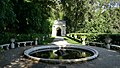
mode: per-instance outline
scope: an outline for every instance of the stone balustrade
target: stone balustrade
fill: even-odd
[[[87,45],[100,47],[107,48],[107,44],[99,42],[87,42],[86,41]],[[118,51],[120,51],[120,46],[118,45],[110,44],[110,49]],[[72,34],[67,34],[67,37],[73,38],[76,39],[78,39],[76,38],[78,37],[74,38]]]
[[[24,42],[17,42],[18,46],[18,47],[22,47],[19,45],[23,44],[23,46],[26,46],[28,42],[31,46],[33,42],[34,41],[26,41]]]
[[[10,44],[2,44],[4,45],[0,45],[0,48],[4,49],[9,50]]]
[[[111,47],[110,45],[111,49],[118,51],[120,51],[120,46],[118,45],[111,45]]]
[[[16,42],[15,47],[22,47],[22,45],[25,46],[28,44],[30,45],[34,45],[33,44],[34,41],[25,41],[23,42]],[[11,46],[11,44],[2,44],[4,45],[0,45],[0,48],[7,50],[12,49]]]

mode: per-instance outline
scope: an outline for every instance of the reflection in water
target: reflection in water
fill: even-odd
[[[35,57],[43,58],[54,59],[78,59],[88,57],[94,55],[92,53],[84,50],[70,49],[66,49],[54,50],[50,49],[48,50],[37,52],[35,54],[35,52],[32,54],[31,55]]]

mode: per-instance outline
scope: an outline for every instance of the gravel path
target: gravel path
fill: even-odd
[[[23,54],[24,50],[28,49],[29,48],[34,47],[32,46],[25,46],[27,47],[22,47],[9,50],[3,51],[5,52],[0,53],[1,58],[0,61],[0,67],[3,68],[120,68],[120,53],[115,51],[102,48],[90,46],[84,46],[86,47],[90,47],[96,49],[99,53],[99,57],[96,59],[89,61],[77,63],[69,64],[51,64],[43,63],[39,61],[38,63],[38,61],[34,61],[30,59],[24,57]]]

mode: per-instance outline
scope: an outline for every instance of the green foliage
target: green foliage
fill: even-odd
[[[34,41],[36,37],[37,39],[38,37],[38,43],[41,44],[45,44],[49,43],[54,39],[52,39],[48,36],[47,38],[46,36],[49,34],[23,34],[9,33],[2,33],[4,34],[0,34],[0,39],[1,37],[0,44],[5,44],[10,43],[10,39],[12,38],[16,38],[15,39],[16,42],[29,41]],[[46,40],[47,41],[43,41],[43,37],[44,35]]]
[[[50,6],[53,4],[52,1],[48,0],[45,1],[39,0],[40,1],[36,0],[1,0],[0,3],[0,25],[1,23],[0,28],[0,32],[7,32],[22,33],[41,33],[45,34],[48,33],[46,34],[50,33],[50,21],[48,21],[48,20],[50,16]]]
[[[85,20],[84,15],[86,11],[86,9],[84,5],[86,1],[80,0],[73,0],[69,1],[67,0],[63,0],[62,2],[65,15],[64,19],[67,21],[67,28],[68,32],[74,32],[78,30],[80,28],[85,26],[83,24],[85,23],[83,21]],[[81,25],[81,26],[80,27],[80,25]]]
[[[15,19],[16,16],[14,12],[13,11],[13,7],[12,9],[13,3],[9,0],[0,0],[0,32],[6,31],[11,29],[15,29],[13,28],[15,27],[14,22],[16,18]]]
[[[48,0],[43,0],[45,1],[41,0],[1,0],[0,3],[0,33],[1,31],[0,38],[0,44],[10,43],[10,39],[13,38],[17,39],[16,40],[16,42],[23,41],[31,40],[35,40],[36,37],[38,37],[38,40],[40,44],[45,44],[50,41],[49,37],[45,38],[46,40],[47,41],[43,41],[43,36],[47,37],[45,36],[49,34],[50,34],[51,30],[51,21],[48,19],[52,18],[50,16],[51,6],[54,6],[54,1]]]
[[[0,37],[1,43],[9,42],[9,39],[13,37],[14,37],[20,41],[29,40],[31,40],[36,37],[42,37],[41,35],[48,34],[53,30],[51,29],[53,21],[59,18],[61,21],[62,19],[66,20],[67,28],[67,33],[77,32],[80,33],[82,32],[87,33],[119,33],[120,31],[120,7],[116,8],[107,8],[104,12],[102,6],[109,3],[109,0],[103,0],[105,1],[99,0],[63,0],[59,1],[53,0],[0,0],[0,33],[1,31]],[[96,39],[97,35],[92,36],[91,34],[87,36],[89,36],[94,39]],[[34,34],[39,33],[40,35],[36,35]],[[78,35],[79,39],[81,36]],[[19,36],[17,35],[18,33],[19,35]],[[116,1],[118,0],[114,0]],[[99,7],[98,5],[99,3]],[[32,34],[34,35],[31,35]]]
[[[0,36],[0,40],[1,38],[0,43],[1,44],[3,44],[10,43],[10,39],[15,37],[15,34],[7,33],[1,33]]]
[[[75,44],[79,44],[80,40],[79,42],[74,39],[70,37],[64,37],[64,38],[68,43]]]
[[[85,20],[86,23],[84,28],[82,28],[84,29],[78,32],[82,32],[83,30],[83,32],[92,33],[119,33],[119,25],[118,25],[120,20],[118,16],[119,16],[119,12],[117,11],[120,11],[120,8],[107,8],[104,12],[102,8],[100,8],[94,12],[91,12],[91,16],[92,15],[89,19],[91,20]],[[104,2],[100,2],[101,4]]]
[[[102,1],[100,0],[70,0],[72,1],[66,0],[57,1],[55,0],[1,0],[0,3],[0,25],[0,30],[1,32],[5,32],[24,33],[28,33],[26,34],[33,33],[40,33],[47,34],[51,32],[52,23],[57,19],[64,20],[62,19],[66,20],[67,24],[67,33],[76,32],[95,33],[119,33],[120,27],[119,29],[120,19],[120,8],[109,8],[107,5],[106,8],[107,8],[104,12],[102,6],[108,4],[109,2],[109,0]],[[117,0],[113,1],[116,2]]]
[[[64,17],[65,21],[66,19],[67,25],[67,33],[75,32],[94,33],[119,33],[119,24],[118,26],[120,18],[119,15],[120,8],[110,8],[106,5],[109,4],[110,1],[108,0],[103,1],[99,0],[86,0],[88,1],[82,0],[72,0],[70,1],[66,0],[62,0],[61,3],[63,7]],[[103,6],[104,5],[106,6],[106,10],[102,8]],[[115,2],[118,0],[114,1]]]
[[[52,37],[47,37],[49,38],[45,38],[45,40],[41,42],[40,40],[41,43],[39,44],[44,44],[45,45],[50,43],[53,42],[54,38]]]
[[[48,12],[49,14],[49,7],[47,6],[48,4],[47,3],[49,2],[45,3],[43,3],[47,1],[33,1],[29,2],[25,1],[24,3],[24,1],[20,1],[18,0],[18,3],[17,1],[14,3],[15,5],[14,9],[17,16],[17,18],[18,22],[17,20],[18,25],[17,23],[18,28],[16,29],[20,32],[19,33],[23,32],[21,33],[49,33],[49,26],[50,22],[48,21],[47,20],[49,16]]]

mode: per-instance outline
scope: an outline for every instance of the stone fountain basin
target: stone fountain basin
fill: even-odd
[[[29,58],[33,59],[34,60],[46,62],[59,63],[74,63],[78,62],[91,60],[97,58],[98,56],[98,51],[92,48],[83,46],[73,45],[60,46],[52,45],[43,45],[45,46],[40,46],[32,48],[29,49],[24,51],[24,55],[28,57]],[[32,56],[31,55],[31,54],[41,50],[41,51],[44,50],[53,49],[53,50],[62,48],[67,49],[65,48],[70,49],[68,48],[73,49],[79,49],[91,52],[93,55],[88,57],[77,59],[72,58],[74,59],[54,59],[44,58],[40,58]]]

